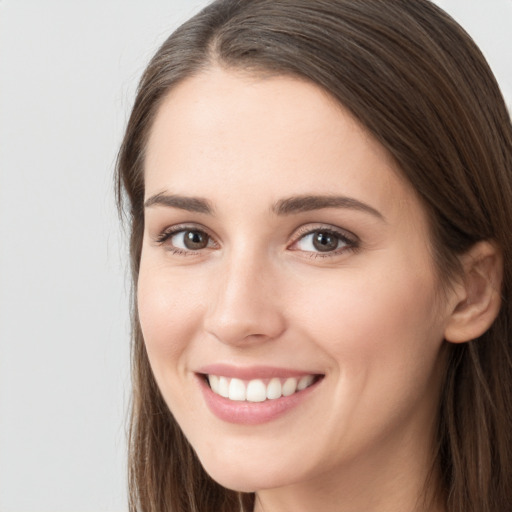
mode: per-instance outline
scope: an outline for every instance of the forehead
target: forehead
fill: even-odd
[[[399,169],[390,155],[343,107],[321,88],[307,81],[287,76],[267,77],[215,68],[210,69],[184,81],[171,90],[160,107],[151,130],[147,148],[145,167],[146,197],[166,190],[193,195],[222,197],[224,188],[219,184],[227,184],[251,195],[257,190],[271,201],[283,195],[339,193],[349,193],[362,199],[371,198],[377,208],[394,196],[393,204],[416,199],[414,193],[401,177]]]

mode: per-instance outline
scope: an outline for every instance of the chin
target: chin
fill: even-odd
[[[241,461],[234,461],[224,455],[220,461],[203,460],[200,458],[203,467],[210,477],[225,488],[240,492],[254,492],[266,489],[282,487],[291,484],[295,479],[289,468],[285,468],[281,465],[278,467],[272,467],[271,461],[265,462],[261,457],[256,460],[240,462]]]
[[[249,493],[258,492],[266,489],[284,487],[279,481],[275,481],[267,476],[266,475],[262,477],[257,475],[238,472],[221,471],[223,470],[212,473],[207,472],[213,480],[225,488],[239,492]]]

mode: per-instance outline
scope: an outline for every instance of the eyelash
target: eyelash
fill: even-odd
[[[188,231],[193,232],[201,233],[205,235],[209,240],[213,240],[213,237],[209,235],[205,229],[198,226],[192,225],[177,225],[166,229],[158,235],[155,239],[156,244],[163,245],[174,236],[180,233],[184,233]],[[191,255],[195,255],[200,251],[195,251],[191,249],[184,250],[180,248],[174,247],[170,247],[169,251],[173,254],[186,256]]]
[[[293,239],[292,246],[303,240],[308,236],[316,233],[320,233],[336,237],[338,241],[344,244],[342,247],[331,251],[322,252],[318,251],[304,251],[310,254],[310,258],[327,258],[336,256],[349,251],[356,251],[359,247],[359,239],[353,234],[344,230],[338,229],[331,226],[321,226],[321,225],[314,228],[307,226],[301,228],[294,234]]]
[[[336,237],[338,241],[344,244],[341,248],[331,251],[327,251],[324,253],[320,251],[303,251],[309,254],[311,258],[327,258],[337,256],[342,253],[349,251],[356,251],[359,247],[359,239],[353,234],[344,230],[336,229],[331,226],[320,226],[313,228],[306,226],[299,228],[294,235],[291,244],[287,247],[291,247],[303,240],[309,235],[316,233],[321,233]],[[214,241],[213,237],[204,228],[193,225],[177,225],[166,229],[155,238],[155,243],[162,246],[174,236],[180,233],[191,232],[201,233],[207,237],[209,241]],[[186,256],[198,254],[202,249],[197,250],[189,249],[186,250],[171,246],[168,250],[173,254]],[[299,249],[289,249],[295,251],[299,251]]]

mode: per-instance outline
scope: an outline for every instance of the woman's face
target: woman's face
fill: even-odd
[[[214,68],[185,81],[171,91],[157,114],[147,147],[145,227],[138,288],[140,322],[154,376],[169,407],[208,472],[225,487],[248,491],[300,485],[315,485],[343,474],[345,484],[378,473],[381,477],[395,470],[409,475],[428,464],[442,372],[441,347],[450,309],[439,297],[439,287],[432,261],[425,211],[386,151],[344,110],[316,85],[285,77],[261,78]]]

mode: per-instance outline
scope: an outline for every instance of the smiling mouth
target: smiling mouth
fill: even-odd
[[[262,379],[245,380],[217,375],[209,374],[204,377],[210,388],[215,394],[232,401],[244,402],[263,402],[269,400],[274,400],[293,395],[310,387],[323,377],[323,375],[305,375],[301,377],[297,377]]]

